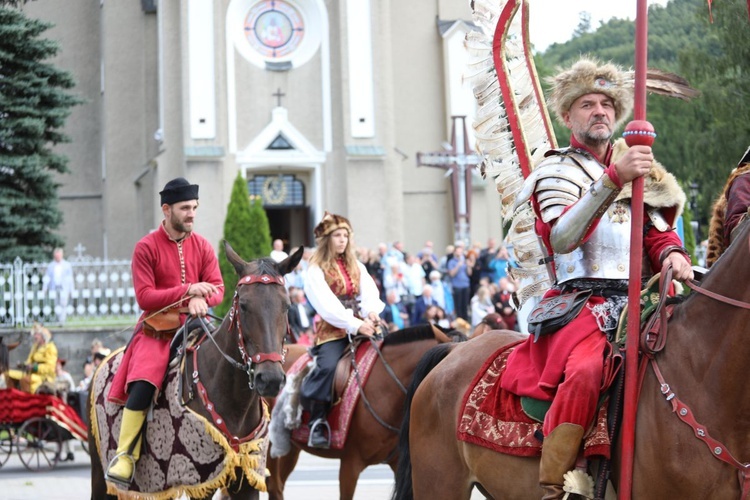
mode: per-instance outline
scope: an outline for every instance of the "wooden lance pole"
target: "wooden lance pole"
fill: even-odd
[[[621,464],[618,500],[630,500],[632,496],[632,488],[637,407],[638,402],[637,381],[640,323],[640,294],[641,284],[644,210],[643,201],[643,177],[632,180],[632,220],[630,245],[631,251],[629,281],[625,375],[625,386],[621,448]],[[624,135],[628,146],[641,145],[651,146],[655,137],[654,129],[646,120],[646,89],[648,21],[647,0],[637,0],[635,52],[635,78],[634,119],[626,127]]]

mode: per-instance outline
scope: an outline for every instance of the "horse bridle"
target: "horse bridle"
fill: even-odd
[[[695,419],[694,414],[690,407],[676,396],[663,376],[654,355],[663,349],[666,343],[666,313],[660,322],[659,335],[655,335],[655,330],[649,327],[645,328],[641,339],[642,349],[659,383],[660,392],[671,406],[673,413],[683,422],[691,427],[697,439],[701,440],[709,449],[713,457],[724,462],[737,469],[741,490],[741,499],[750,499],[750,463],[742,463],[733,456],[726,446],[711,436],[706,428]],[[694,280],[687,280],[686,285],[696,292],[723,303],[746,309],[750,309],[749,303],[733,299],[710,291],[702,287]],[[667,286],[671,283],[672,269],[670,265],[662,272],[661,287],[661,299],[654,316],[660,315],[660,310],[667,292]],[[642,363],[639,368],[639,388],[642,383],[645,372],[646,363]]]
[[[236,326],[238,346],[244,364],[241,365],[232,359],[233,362],[241,369],[247,373],[250,390],[254,390],[254,367],[265,362],[276,362],[283,364],[285,357],[284,340],[282,340],[282,348],[281,353],[275,352],[266,353],[259,350],[250,357],[244,347],[242,327],[239,318],[239,291],[242,286],[254,284],[273,285],[279,285],[283,287],[285,284],[283,276],[273,276],[266,274],[251,274],[243,276],[238,282],[232,302],[232,306],[229,312],[230,322],[229,330]],[[287,318],[287,332],[289,330],[288,317]]]
[[[234,367],[245,372],[248,376],[248,387],[254,391],[255,366],[265,362],[276,362],[283,364],[285,357],[284,341],[282,341],[282,353],[272,352],[268,353],[258,352],[250,356],[245,349],[239,311],[239,289],[243,286],[253,284],[267,284],[284,286],[284,276],[273,276],[266,274],[250,274],[244,276],[238,281],[230,310],[228,314],[230,322],[228,331],[237,330],[237,343],[243,363],[237,361],[223,351],[216,341],[212,332],[201,322],[205,337],[209,338],[222,356]],[[196,356],[201,342],[193,349]],[[193,378],[198,377],[197,369],[194,369]],[[287,319],[287,331],[290,328]]]

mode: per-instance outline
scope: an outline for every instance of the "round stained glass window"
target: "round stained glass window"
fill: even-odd
[[[255,51],[265,58],[272,59],[278,59],[286,57],[297,49],[303,41],[305,31],[303,18],[295,7],[283,0],[270,0],[256,3],[250,9],[245,19],[244,28],[246,39]]]

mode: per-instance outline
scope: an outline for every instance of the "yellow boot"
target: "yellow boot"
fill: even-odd
[[[142,438],[141,437],[141,431],[146,415],[146,410],[138,411],[126,409],[124,410],[115,458],[110,463],[105,476],[107,480],[127,489],[133,480],[135,465],[140,455]],[[130,451],[131,445],[135,441],[131,455]]]
[[[554,500],[563,498],[564,474],[574,468],[582,441],[584,430],[580,425],[563,423],[552,430],[549,435],[544,438],[540,466],[540,485],[544,491],[543,500]]]

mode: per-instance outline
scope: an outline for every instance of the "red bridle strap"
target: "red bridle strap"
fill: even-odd
[[[266,361],[283,363],[284,357],[282,354],[274,352],[268,353],[257,353],[248,357],[242,344],[242,334],[240,325],[238,321],[238,315],[236,310],[238,297],[235,295],[234,303],[232,307],[233,311],[233,323],[237,320],[237,328],[239,339],[239,345],[245,364],[249,361],[255,364],[266,362]],[[256,284],[272,284],[284,286],[285,282],[283,276],[273,276],[266,274],[255,275],[255,274],[244,275],[238,282],[237,288],[244,285]]]
[[[283,276],[273,276],[266,274],[260,275],[245,275],[238,281],[237,286],[247,285],[256,283],[265,284],[276,284],[284,286],[285,282]]]
[[[654,357],[650,359],[651,365],[660,385],[660,391],[665,398],[672,406],[672,410],[678,417],[682,421],[691,427],[693,430],[695,437],[704,442],[711,452],[712,456],[732,466],[737,469],[742,492],[740,498],[743,500],[750,498],[750,463],[740,463],[727,449],[723,444],[710,436],[707,429],[702,424],[698,423],[689,407],[677,397],[665,380]]]

